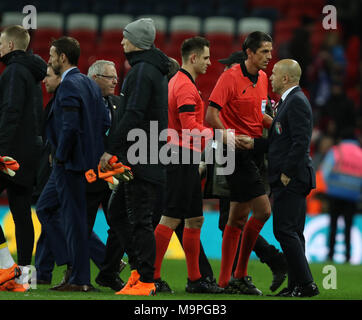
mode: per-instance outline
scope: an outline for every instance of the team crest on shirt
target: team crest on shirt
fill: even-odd
[[[279,135],[283,134],[282,133],[282,127],[280,122],[276,122],[275,125],[276,133]]]

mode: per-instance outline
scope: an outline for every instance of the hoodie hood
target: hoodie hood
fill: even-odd
[[[170,62],[168,58],[163,52],[158,49],[154,47],[149,50],[138,51],[134,51],[129,53],[125,53],[125,55],[129,63],[132,67],[136,64],[140,62],[146,62],[151,64],[160,70],[161,73],[165,75],[168,74],[169,70]]]
[[[47,65],[45,61],[39,56],[32,53],[25,52],[20,50],[15,50],[5,55],[1,60],[7,66],[13,63],[18,63],[26,67],[31,73],[37,81],[43,80],[46,75]]]

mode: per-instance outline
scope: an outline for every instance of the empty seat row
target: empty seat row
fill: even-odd
[[[248,17],[237,20],[231,17],[222,17],[218,16],[203,18],[195,16],[175,16],[168,18],[164,16],[154,15],[144,15],[136,17],[124,14],[112,14],[106,15],[100,18],[98,15],[85,13],[71,14],[66,17],[59,13],[50,12],[48,13],[38,13],[36,19],[37,29],[45,28],[70,30],[79,29],[98,31],[123,29],[125,25],[137,18],[144,17],[150,17],[155,21],[156,29],[161,32],[186,31],[193,31],[199,33],[215,32],[232,33],[250,32],[252,30],[260,30],[269,33],[272,31],[272,21],[265,18],[257,17]],[[2,16],[1,27],[17,24],[22,24],[24,14],[17,12],[5,12]]]

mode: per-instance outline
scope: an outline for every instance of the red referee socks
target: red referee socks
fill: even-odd
[[[158,279],[161,277],[160,274],[162,262],[165,254],[169,245],[169,243],[173,233],[173,229],[161,224],[158,224],[154,232],[156,245],[156,256],[154,265],[155,269],[154,274],[154,279]]]
[[[194,281],[200,279],[201,277],[199,266],[200,242],[200,237],[201,229],[184,228],[183,235],[183,247],[185,254],[188,273],[188,277],[190,281]]]
[[[241,278],[247,276],[247,267],[250,255],[253,249],[258,236],[264,224],[264,222],[257,219],[252,216],[245,225],[242,237],[239,256],[238,263],[236,269],[234,273],[235,278]]]
[[[224,230],[222,242],[222,252],[221,267],[220,272],[219,281],[218,285],[223,288],[227,286],[231,276],[232,270],[233,265],[236,253],[241,232],[241,229],[227,225],[226,225]]]

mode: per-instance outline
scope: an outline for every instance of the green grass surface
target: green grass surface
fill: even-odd
[[[277,300],[281,298],[266,296],[272,292],[269,289],[272,279],[272,275],[268,267],[257,260],[251,260],[249,263],[248,273],[253,279],[254,284],[263,292],[263,296],[259,297],[244,295],[231,295],[189,294],[185,293],[185,287],[187,276],[185,260],[164,260],[162,268],[162,278],[167,281],[174,291],[174,294],[161,293],[152,297],[136,297],[115,295],[112,290],[104,287],[99,287],[94,280],[99,270],[92,264],[91,268],[92,278],[92,284],[102,291],[93,293],[61,292],[49,291],[50,285],[37,285],[37,288],[26,293],[0,292],[0,300]],[[332,264],[336,267],[337,275],[337,289],[325,289],[323,286],[323,279],[328,275],[323,273],[323,269],[328,263],[322,264],[310,264],[315,281],[320,289],[320,295],[312,298],[312,300],[362,300],[362,288],[361,284],[362,266],[353,266],[346,264]],[[64,267],[56,267],[53,273],[52,285],[59,283],[63,276]],[[219,274],[220,264],[220,260],[210,260],[217,279]],[[126,281],[130,273],[129,268],[127,267],[121,274],[122,279]],[[287,279],[280,288],[281,289],[287,285]]]

